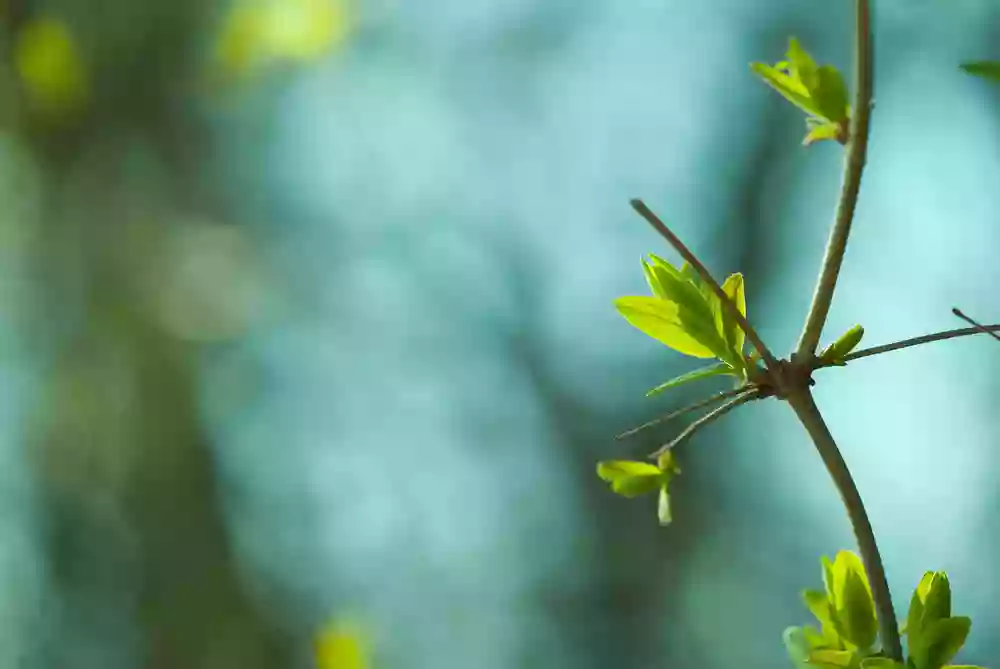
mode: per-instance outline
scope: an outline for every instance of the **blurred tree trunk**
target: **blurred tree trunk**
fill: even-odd
[[[199,345],[182,342],[159,326],[137,286],[137,270],[152,262],[173,214],[184,210],[184,179],[162,161],[164,184],[154,183],[144,193],[133,190],[143,182],[132,174],[135,144],[156,157],[170,154],[171,146],[157,146],[157,139],[175,135],[163,127],[183,121],[186,82],[193,81],[189,45],[200,37],[209,3],[184,0],[134,4],[132,0],[101,0],[83,7],[69,3],[45,6],[79,30],[78,42],[90,45],[91,102],[81,116],[59,126],[40,125],[23,106],[14,116],[42,164],[47,205],[35,261],[39,320],[30,326],[53,358],[29,439],[47,509],[46,528],[51,550],[50,585],[60,602],[53,622],[59,643],[46,643],[44,665],[61,668],[143,666],[158,669],[259,669],[291,666],[291,645],[247,592],[227,536],[210,445],[196,406]],[[20,26],[38,16],[35,2],[9,4],[8,46]]]

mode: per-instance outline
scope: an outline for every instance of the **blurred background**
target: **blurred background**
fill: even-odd
[[[1,0],[0,113],[0,667],[23,669],[254,669],[314,666],[317,635],[330,626],[357,644],[370,668],[788,667],[780,632],[810,619],[797,592],[820,584],[819,556],[853,546],[851,530],[820,461],[788,408],[773,401],[744,407],[682,448],[671,528],[657,527],[654,497],[628,501],[613,495],[593,473],[597,459],[642,456],[674,433],[668,427],[616,445],[612,435],[719,388],[712,382],[649,399],[644,391],[694,364],[629,327],[611,307],[616,296],[647,293],[638,258],[650,252],[676,258],[627,204],[642,196],[720,275],[745,273],[751,321],[779,353],[792,348],[809,301],[840,180],[841,149],[825,143],[804,151],[801,114],[751,76],[747,62],[779,60],[793,34],[820,60],[850,71],[851,2],[790,0],[438,0]],[[957,326],[953,304],[986,323],[1000,320],[994,286],[1000,278],[1000,88],[958,72],[961,60],[1000,58],[1000,6],[987,0],[879,0],[877,11],[877,112],[857,222],[824,341],[860,322],[870,345]],[[900,610],[925,569],[944,569],[952,576],[956,610],[976,621],[962,661],[988,665],[1000,655],[997,569],[1000,346],[974,337],[865,360],[817,375],[816,394],[867,501]],[[327,669],[354,669],[350,648],[328,654]]]

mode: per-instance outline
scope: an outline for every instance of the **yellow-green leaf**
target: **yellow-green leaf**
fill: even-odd
[[[789,48],[786,54],[789,72],[792,78],[801,82],[803,87],[811,93],[819,83],[817,65],[810,55],[803,49],[797,39],[792,37],[789,42]]]
[[[807,134],[803,141],[803,145],[808,146],[821,141],[833,141],[842,142],[843,133],[842,126],[837,123],[816,123],[811,125]]]
[[[833,65],[825,65],[816,70],[817,83],[815,88],[811,89],[811,95],[821,116],[827,120],[835,123],[846,121],[849,115],[849,106],[847,88],[839,71]]]
[[[648,463],[633,461],[616,460],[599,462],[597,466],[597,474],[603,480],[611,484],[612,490],[616,493],[628,498],[633,498],[656,490],[663,480],[663,473],[660,468]]]
[[[742,363],[743,357],[743,350],[745,343],[745,333],[728,309],[717,299],[718,304],[717,323],[729,347]],[[723,291],[735,304],[740,314],[746,317],[746,302],[744,281],[742,274],[736,273],[729,276],[722,286]]]
[[[808,91],[799,81],[771,66],[761,63],[751,63],[751,69],[776,91],[797,107],[809,114],[819,115],[818,110]]]
[[[615,301],[616,308],[627,321],[642,332],[681,353],[699,358],[712,358],[717,356],[713,350],[689,334],[680,316],[680,306],[673,302],[655,297],[630,296],[620,298]]]

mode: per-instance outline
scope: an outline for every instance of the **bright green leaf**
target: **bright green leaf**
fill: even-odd
[[[835,141],[840,142],[842,138],[842,129],[840,124],[836,123],[816,123],[811,125],[809,130],[803,141],[803,145],[808,146],[821,141]]]
[[[824,362],[836,364],[839,363],[843,364],[843,358],[851,352],[860,342],[865,331],[861,325],[855,325],[838,338],[838,339],[820,353],[819,358]]]
[[[663,480],[663,473],[661,469],[651,464],[642,462],[617,460],[618,461],[600,461],[597,466],[597,474],[603,480],[610,483],[614,492],[628,498],[633,498],[656,490]]]
[[[916,653],[918,648],[924,646],[926,630],[937,621],[950,617],[951,613],[951,592],[950,583],[947,576],[944,572],[925,572],[913,594],[904,629],[907,636],[907,645],[911,654]]]
[[[991,80],[996,81],[1000,81],[1000,62],[994,61],[980,61],[964,63],[959,67],[969,74]]]
[[[742,361],[745,342],[745,333],[731,313],[716,295],[716,302],[718,303],[716,321],[730,350]],[[746,317],[746,307],[745,286],[742,274],[736,273],[728,277],[722,286],[723,291],[735,304],[740,314]]]
[[[889,658],[877,657],[870,657],[862,660],[861,665],[861,669],[905,669],[905,665],[897,662]]]
[[[809,590],[805,590],[802,594],[803,599],[807,607],[820,624],[824,641],[830,644],[836,644],[839,640],[839,636],[837,632],[831,603],[824,592]]]
[[[917,669],[938,669],[951,659],[964,644],[971,627],[971,620],[967,617],[962,616],[943,619],[937,621],[923,628],[915,648],[911,651],[911,659]]]
[[[717,357],[715,352],[688,333],[680,317],[680,308],[676,303],[655,297],[631,296],[617,299],[615,305],[621,315],[631,324],[642,332],[681,353],[700,358],[710,358]]]
[[[813,650],[809,655],[807,662],[809,667],[818,667],[822,669],[847,669],[853,667],[858,666],[858,658],[852,651],[845,650],[821,649],[819,650]]]
[[[861,566],[859,570],[849,569],[844,573],[843,600],[838,602],[836,614],[845,628],[844,638],[855,646],[862,649],[870,648],[874,643],[877,637],[877,622],[872,595],[863,568]]]
[[[813,100],[809,97],[809,93],[801,83],[788,75],[771,66],[761,63],[751,63],[751,70],[762,78],[765,82],[794,105],[809,114],[818,115],[818,111]]]
[[[720,363],[700,368],[674,378],[652,389],[645,394],[651,396],[683,384],[719,375],[733,375],[733,369],[725,363]]]
[[[819,83],[817,65],[810,55],[803,49],[796,38],[792,37],[789,42],[789,48],[786,55],[788,59],[788,69],[792,78],[800,81],[805,89],[811,93]]]
[[[822,117],[831,122],[837,123],[847,120],[849,115],[849,106],[847,88],[839,71],[833,65],[824,65],[818,69],[816,73],[818,82],[816,88],[811,91],[816,106]]]

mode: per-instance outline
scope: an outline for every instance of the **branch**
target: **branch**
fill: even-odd
[[[664,453],[679,445],[694,435],[698,430],[720,418],[727,413],[741,405],[758,398],[760,394],[756,387],[730,400],[699,418],[686,427],[678,436],[649,455],[650,459],[656,460]]]
[[[631,205],[651,226],[665,238],[682,257],[686,261],[692,266],[704,282],[709,285],[728,310],[731,316],[743,331],[769,369],[774,369],[778,366],[776,359],[735,304],[723,290],[707,269],[698,259],[668,227],[639,199],[632,199]]]
[[[855,93],[842,189],[834,221],[827,244],[822,266],[808,315],[797,348],[796,357],[807,362],[813,357],[829,312],[847,244],[856,208],[867,152],[872,104],[873,80],[873,45],[870,6],[869,0],[855,0],[856,8]]]
[[[959,308],[953,307],[952,312],[954,315],[970,323],[978,331],[987,334],[996,339],[1000,340],[1000,336],[999,336],[985,326],[982,325],[962,312]]]
[[[843,357],[845,362],[890,352],[920,345],[961,337],[985,333],[990,334],[1000,331],[1000,325],[982,326],[949,330],[915,337],[892,343],[855,351]],[[824,364],[817,368],[833,366]]]
[[[616,436],[615,440],[621,440],[634,435],[643,430],[661,423],[669,421],[681,416],[709,405],[747,392],[748,388],[744,386],[733,390],[714,394],[708,397],[656,418],[639,426],[626,431]]]
[[[809,389],[805,387],[786,398],[812,439],[816,448],[841,496],[852,526],[869,581],[875,605],[883,651],[891,658],[901,662],[903,656],[895,614],[884,568],[872,528],[861,497],[845,461],[816,404]]]

